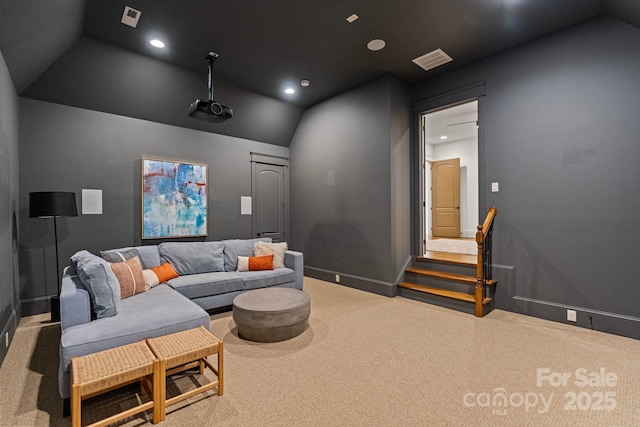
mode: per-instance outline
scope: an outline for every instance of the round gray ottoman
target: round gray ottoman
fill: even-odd
[[[305,329],[310,313],[310,299],[304,291],[290,288],[268,288],[248,291],[236,297],[233,302],[233,318],[237,326],[239,336],[250,341],[265,342],[274,342],[287,340],[301,334]]]

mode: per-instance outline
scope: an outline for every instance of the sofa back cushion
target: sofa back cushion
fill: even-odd
[[[224,248],[224,271],[237,271],[237,257],[240,256],[250,257],[254,255],[254,246],[257,241],[268,242],[272,242],[271,238],[258,238],[256,239],[237,239],[223,240]]]
[[[84,250],[78,252],[71,257],[71,263],[80,279],[89,293],[91,298],[93,310],[97,318],[114,316],[118,311],[118,306],[120,299],[120,285],[108,262],[101,258]]]
[[[119,262],[124,260],[121,258],[129,259],[137,254],[140,258],[143,269],[150,269],[159,266],[161,263],[158,245],[143,245],[145,246],[126,247],[101,251],[99,254],[110,262]]]
[[[169,262],[180,276],[192,274],[224,271],[224,257],[223,253],[224,245],[220,242],[168,242],[162,243],[158,246],[160,255],[163,261]]]

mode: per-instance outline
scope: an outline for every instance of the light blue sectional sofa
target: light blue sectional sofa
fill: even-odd
[[[143,269],[150,269],[166,262],[170,263],[180,276],[143,292],[120,300],[119,285],[106,260],[86,251],[77,252],[63,274],[60,299],[61,309],[61,330],[59,378],[59,392],[67,404],[70,394],[70,358],[80,356],[154,337],[202,326],[210,328],[209,310],[230,306],[236,296],[248,290],[276,286],[302,289],[303,279],[303,255],[299,252],[287,250],[284,259],[284,268],[260,271],[236,271],[237,256],[252,256],[256,241],[271,241],[264,239],[226,240],[215,242],[173,242],[103,251],[100,255],[111,260],[115,253],[123,259],[138,255]]]

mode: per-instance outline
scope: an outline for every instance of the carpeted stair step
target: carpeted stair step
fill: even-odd
[[[455,291],[424,285],[417,284],[408,282],[402,282],[398,284],[398,286],[406,289],[410,289],[415,291],[427,293],[444,297],[454,299],[471,303],[475,303],[475,300],[474,296],[466,293]],[[491,298],[484,298],[482,302],[484,304],[488,304],[491,300]]]
[[[467,284],[474,285],[477,283],[477,279],[475,277],[471,276],[454,273],[431,270],[418,268],[414,267],[410,267],[405,270],[406,273],[416,274],[418,275],[436,278],[446,280],[450,280]],[[486,282],[487,285],[492,285],[496,283],[495,279]]]

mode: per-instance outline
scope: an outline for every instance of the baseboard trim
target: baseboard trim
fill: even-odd
[[[304,275],[310,277],[329,282],[335,283],[335,276],[340,275],[340,281],[338,284],[353,288],[370,292],[385,296],[392,297],[396,295],[397,289],[394,283],[387,282],[374,279],[357,276],[315,267],[305,266],[304,269]]]
[[[28,316],[50,312],[51,310],[50,302],[51,296],[44,296],[33,298],[25,299],[21,300],[22,310],[22,316]]]
[[[2,365],[12,341],[19,322],[19,317],[20,307],[18,307],[17,310],[13,310],[7,322],[3,326],[0,338],[0,365]],[[6,341],[5,337],[8,332],[9,336],[9,345],[5,345]]]
[[[640,339],[640,318],[632,316],[565,304],[519,296],[514,296],[512,299],[518,301],[519,312],[523,314],[593,330],[627,337],[636,339]],[[577,315],[577,322],[570,322],[566,320],[566,310],[575,310]]]

